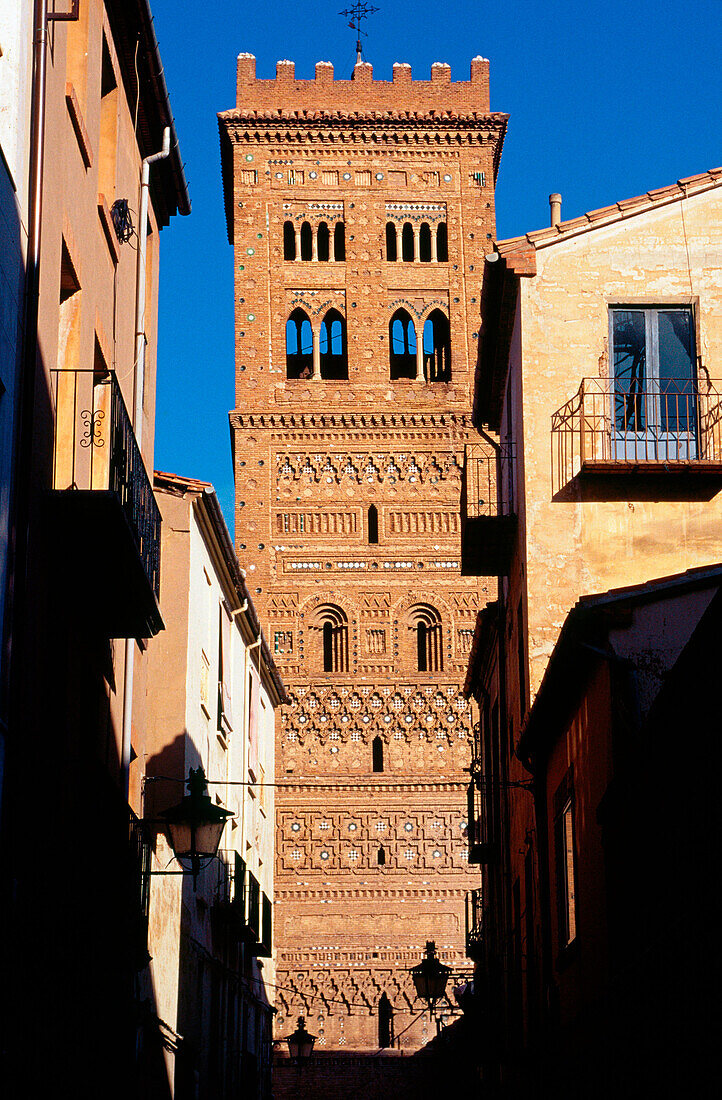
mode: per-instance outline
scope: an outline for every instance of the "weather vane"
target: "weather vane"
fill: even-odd
[[[356,51],[356,64],[363,62],[362,49],[362,36],[367,36],[366,32],[361,29],[361,21],[379,10],[378,8],[363,2],[357,2],[338,14],[349,19],[348,26],[357,32]]]

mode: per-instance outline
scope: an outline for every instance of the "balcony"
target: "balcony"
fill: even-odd
[[[462,501],[462,574],[473,576],[501,576],[508,572],[517,524],[512,505],[514,491],[515,463],[514,445],[510,443],[500,444],[497,451],[487,443],[467,446],[465,458],[465,477]]]
[[[146,966],[150,958],[148,951],[149,907],[150,893],[151,849],[146,830],[133,811],[128,806],[129,843],[128,850],[128,874],[130,890],[128,913],[128,924],[131,954],[135,968],[139,970]]]
[[[260,884],[253,874],[248,872],[248,915],[247,919],[248,927],[251,937],[251,951],[257,957],[270,957],[272,953],[272,902],[261,890]]]
[[[577,394],[552,415],[552,457],[554,489],[556,494],[576,477],[629,474],[658,476],[663,478],[698,476],[714,479],[722,478],[722,398],[718,382],[711,380],[689,381],[661,378],[638,384],[628,379],[583,378]]]
[[[247,929],[246,912],[246,864],[242,857],[234,850],[218,852],[218,877],[215,896],[214,910],[217,917],[231,930],[240,935]]]
[[[495,845],[490,834],[488,818],[484,801],[484,794],[479,789],[473,778],[467,789],[467,826],[468,860],[469,864],[487,864],[493,861],[495,854]]]
[[[483,957],[483,917],[482,894],[481,888],[467,892],[466,897],[466,956],[477,961]]]
[[[115,373],[107,372],[58,370],[51,373],[56,418],[53,454],[54,535],[73,587],[77,590],[96,627],[111,637],[151,637],[164,627],[158,603],[160,588],[160,514]]]

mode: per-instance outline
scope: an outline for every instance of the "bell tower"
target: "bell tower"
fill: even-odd
[[[431,1039],[408,973],[433,939],[443,962],[458,970],[471,965],[465,956],[464,895],[475,884],[464,860],[470,719],[462,688],[475,615],[487,596],[484,582],[461,573],[461,501],[466,452],[479,442],[470,420],[483,262],[494,234],[494,188],[507,117],[489,110],[489,62],[474,57],[469,80],[452,82],[449,66],[435,62],[428,80],[414,80],[409,65],[395,64],[391,81],[375,80],[370,63],[357,63],[352,80],[336,80],[330,63],[319,62],[313,80],[297,80],[292,61],[278,62],[275,80],[256,79],[253,55],[238,57],[236,108],[219,115],[228,232],[235,251],[236,407],[230,416],[236,489],[237,547],[251,592],[292,701],[277,721],[275,928],[278,1034],[288,1034],[302,1014],[320,1049],[375,1050],[392,1032],[409,1051]]]

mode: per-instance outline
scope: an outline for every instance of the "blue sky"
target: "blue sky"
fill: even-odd
[[[394,60],[411,63],[414,77],[427,79],[433,61],[449,62],[453,79],[468,79],[470,58],[479,53],[491,60],[491,107],[511,115],[497,187],[497,235],[500,239],[548,224],[548,193],[560,190],[566,219],[721,164],[722,0],[690,0],[683,5],[666,0],[588,0],[523,0],[502,4],[446,0],[446,4],[376,0],[379,11],[369,21],[365,52],[377,78],[390,79]],[[194,209],[189,218],[176,218],[162,235],[156,455],[156,468],[213,481],[232,531],[233,488],[228,419],[234,401],[232,249],[227,241],[223,211],[216,112],[235,106],[235,58],[242,50],[256,54],[258,77],[274,77],[277,59],[295,60],[297,77],[312,78],[316,60],[332,60],[337,77],[351,75],[356,37],[337,12],[348,4],[296,0],[270,4],[212,0],[150,0]]]

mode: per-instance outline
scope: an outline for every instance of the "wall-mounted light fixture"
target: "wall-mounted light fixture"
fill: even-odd
[[[409,971],[418,997],[426,1001],[432,1017],[435,1004],[444,997],[447,983],[451,973],[451,968],[445,965],[438,959],[434,941],[427,941],[425,958]]]
[[[216,856],[226,820],[234,815],[230,811],[213,803],[207,791],[207,784],[203,766],[196,769],[190,768],[187,783],[189,794],[183,797],[179,804],[161,812],[159,816],[165,824],[169,841],[175,857],[181,864],[184,873],[193,875],[194,890],[199,872]]]

